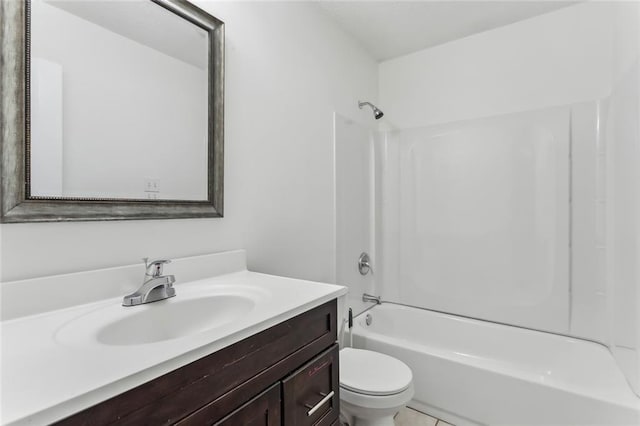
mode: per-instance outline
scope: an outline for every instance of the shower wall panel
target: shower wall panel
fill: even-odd
[[[570,268],[569,264],[570,110],[567,106],[402,131],[396,135],[399,146],[399,218],[400,240],[398,261],[400,276],[396,288],[387,295],[398,302],[477,318],[563,333],[569,332],[569,298]]]
[[[377,271],[373,233],[374,216],[373,199],[373,170],[373,134],[371,129],[335,113],[334,120],[336,202],[336,283],[349,287],[348,304],[358,314],[368,305],[362,302],[362,293],[373,292],[373,274],[361,275],[357,267],[358,258],[362,252],[367,252],[371,257],[374,271]]]
[[[610,100],[607,131],[607,142],[603,149],[606,162],[606,205],[607,293],[609,304],[609,315],[610,347],[619,365],[636,394],[640,395],[640,166],[640,4],[635,2],[616,3],[614,58],[614,87]]]

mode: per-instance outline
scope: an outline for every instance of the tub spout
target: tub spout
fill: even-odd
[[[381,298],[380,296],[375,296],[365,293],[362,298],[363,302],[372,302],[379,305],[380,304],[382,303]]]

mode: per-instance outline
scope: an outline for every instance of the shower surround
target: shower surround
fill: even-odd
[[[587,2],[381,63],[379,106],[386,112],[377,131],[336,132],[337,170],[374,148],[370,180],[361,184],[362,193],[373,194],[373,199],[358,197],[337,203],[337,216],[353,224],[365,213],[349,217],[351,206],[372,206],[370,233],[365,240],[374,257],[375,277],[348,276],[351,258],[338,263],[338,281],[351,287],[350,302],[357,313],[369,307],[358,301],[364,290],[392,303],[373,308],[374,328],[364,327],[360,316],[355,331],[355,345],[391,354],[411,365],[417,378],[414,404],[452,422],[500,424],[585,423],[590,412],[593,424],[640,424],[640,313],[638,267],[640,256],[640,178],[637,165],[640,159],[638,58],[640,54],[640,4]],[[521,417],[507,407],[530,401],[549,402],[549,418],[525,409]],[[338,146],[353,142],[351,152],[341,159]],[[337,233],[337,245],[359,246],[353,238],[346,244]],[[483,408],[472,402],[476,397],[486,402]],[[337,172],[337,189],[346,182]],[[516,399],[506,404],[497,394]]]

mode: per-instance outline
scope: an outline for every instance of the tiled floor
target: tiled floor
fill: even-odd
[[[446,422],[407,407],[405,407],[396,415],[395,420],[395,425],[398,426],[454,426]]]

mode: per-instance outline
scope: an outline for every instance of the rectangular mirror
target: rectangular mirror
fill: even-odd
[[[2,218],[2,222],[207,217],[222,217],[223,167],[223,124],[224,23],[184,0],[137,0],[125,1],[31,0],[26,2],[2,2],[2,27],[6,40],[3,54]]]

